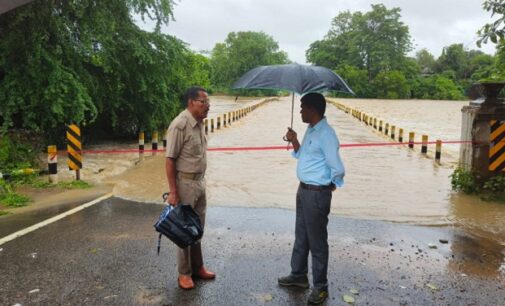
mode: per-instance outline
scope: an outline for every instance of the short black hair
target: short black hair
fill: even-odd
[[[193,86],[189,88],[188,88],[185,93],[183,97],[182,103],[187,106],[190,99],[197,99],[199,96],[199,92],[204,91],[202,92],[207,92],[207,90],[201,87],[197,86]]]
[[[301,99],[302,104],[303,104],[315,110],[322,116],[324,116],[326,107],[326,102],[325,98],[322,94],[313,92],[314,93],[309,93],[303,96]]]

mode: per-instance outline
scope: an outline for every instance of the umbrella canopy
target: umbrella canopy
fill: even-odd
[[[329,90],[347,93],[354,95],[354,93],[341,77],[331,70],[320,66],[303,65],[295,64],[260,66],[249,71],[233,84],[232,89],[280,89],[287,90],[302,95],[309,92],[325,91]]]

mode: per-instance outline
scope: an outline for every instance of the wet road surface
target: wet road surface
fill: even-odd
[[[156,255],[157,235],[152,226],[162,209],[162,205],[139,203],[112,198],[0,246],[0,305],[7,305],[153,305],[304,305],[309,291],[278,288],[276,278],[289,272],[289,262],[294,234],[294,211],[268,208],[235,208],[214,206],[209,208],[203,247],[206,266],[219,273],[215,281],[197,281],[195,290],[183,291],[177,287],[176,274],[175,245],[163,238],[160,257]],[[434,228],[405,225],[330,216],[329,229],[330,259],[329,272],[330,298],[326,305],[346,305],[342,300],[342,294],[352,295],[349,290],[356,289],[360,294],[354,296],[357,305],[503,305],[505,301],[505,288],[503,260],[504,250],[483,239],[476,239],[452,227]],[[441,243],[438,239],[447,240],[447,244]],[[430,243],[438,248],[429,248]]]

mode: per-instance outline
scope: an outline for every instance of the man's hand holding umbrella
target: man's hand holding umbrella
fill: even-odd
[[[294,151],[297,152],[300,146],[300,144],[297,138],[297,134],[294,130],[289,127],[287,128],[289,130],[287,131],[285,137],[284,135],[284,140],[285,140],[292,143],[293,145]]]

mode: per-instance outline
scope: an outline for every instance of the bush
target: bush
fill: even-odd
[[[26,206],[29,201],[30,203],[30,198],[26,197],[27,196],[20,195],[14,192],[12,186],[3,180],[0,180],[0,204],[2,204],[8,207],[19,207]]]
[[[451,177],[451,183],[453,190],[461,191],[467,194],[477,194],[481,199],[494,201],[505,202],[505,174],[496,175],[483,182],[479,183],[475,176],[472,172],[461,168],[457,168],[450,177]]]
[[[471,172],[462,168],[458,167],[450,176],[451,180],[452,189],[458,191],[462,191],[467,194],[471,194],[478,193],[479,189],[476,184],[474,176]]]
[[[37,135],[22,131],[9,132],[11,133],[0,134],[0,171],[5,172],[17,169],[30,168],[37,167],[39,164],[38,155],[42,151],[44,144],[40,142],[40,139]]]

